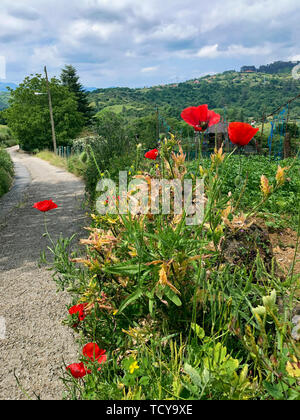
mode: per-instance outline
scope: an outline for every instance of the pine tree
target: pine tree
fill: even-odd
[[[67,87],[70,91],[74,93],[77,99],[78,105],[78,111],[83,114],[86,123],[88,123],[92,116],[92,111],[89,105],[88,98],[87,94],[79,81],[79,77],[75,68],[71,65],[66,65],[62,71],[60,77],[63,85]]]

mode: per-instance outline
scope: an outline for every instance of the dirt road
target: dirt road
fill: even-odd
[[[84,194],[84,186],[81,180],[70,174],[43,161],[20,152],[15,147],[9,150],[16,166],[16,183],[10,192],[0,200],[0,399],[27,399],[18,385],[14,375],[14,371],[24,389],[33,399],[35,394],[42,399],[61,399],[63,388],[59,378],[62,372],[63,361],[67,364],[77,361],[77,346],[69,329],[60,323],[67,313],[66,306],[69,302],[69,296],[63,293],[56,293],[56,286],[49,272],[43,268],[39,269],[37,265],[41,252],[48,244],[47,239],[43,237],[44,229],[43,214],[31,207],[36,202],[51,198],[59,208],[47,213],[48,231],[56,239],[61,233],[66,237],[80,231],[85,222],[85,211],[83,206]]]

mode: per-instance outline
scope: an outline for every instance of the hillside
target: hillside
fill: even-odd
[[[0,111],[8,107],[8,105],[9,93],[7,92],[0,92]]]
[[[122,113],[129,117],[137,117],[146,115],[156,110],[156,105],[165,116],[180,118],[180,113],[185,107],[207,103],[211,109],[214,109],[228,119],[260,119],[263,112],[270,113],[278,107],[300,93],[300,80],[293,79],[290,73],[279,73],[275,74],[258,72],[243,72],[229,71],[221,74],[211,75],[177,84],[163,85],[140,89],[118,88],[99,89],[89,94],[90,103],[96,112],[102,112],[106,110]],[[300,118],[300,100],[294,102],[290,110],[290,118]]]

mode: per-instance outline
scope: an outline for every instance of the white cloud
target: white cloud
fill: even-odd
[[[218,44],[214,44],[216,45],[202,47],[196,54],[197,57],[202,58],[213,58],[218,56],[219,54],[218,48]]]
[[[249,56],[268,55],[272,53],[272,46],[268,45],[248,47],[241,45],[230,45],[225,49],[221,50],[218,44],[207,46],[203,47],[196,52],[195,56],[201,58],[209,58],[226,57],[230,57]]]
[[[290,60],[296,62],[300,61],[300,54],[296,55],[295,55],[291,57],[290,56]]]
[[[142,74],[143,73],[147,73],[154,72],[158,70],[158,66],[154,66],[152,67],[146,67],[141,69]]]
[[[40,72],[44,64],[51,63],[53,73],[59,74],[61,66],[65,64],[74,64],[85,79],[82,82],[103,85],[138,83],[147,75],[147,81],[151,76],[155,82],[166,79],[177,74],[180,78],[184,75],[194,77],[194,68],[199,75],[208,71],[222,71],[232,65],[237,67],[246,64],[265,64],[271,60],[292,57],[295,61],[299,59],[300,17],[299,0],[209,0],[163,0],[83,0],[55,0],[47,1],[35,0],[0,0],[0,56],[5,56],[7,63],[7,78],[16,81],[33,72]]]

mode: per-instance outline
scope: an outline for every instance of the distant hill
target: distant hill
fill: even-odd
[[[93,87],[83,87],[83,89],[87,92],[92,92],[98,89],[99,88]]]
[[[19,86],[14,83],[4,82],[0,82],[0,92],[7,92],[7,86],[13,89],[18,88],[16,87]]]
[[[162,115],[179,119],[181,111],[188,106],[195,106],[206,103],[213,109],[223,115],[227,120],[260,119],[263,112],[270,113],[275,109],[300,93],[300,80],[293,79],[290,72],[270,73],[254,72],[239,72],[232,70],[220,74],[210,75],[197,79],[190,80],[182,83],[176,83],[140,89],[118,88],[99,89],[89,94],[89,100],[96,113],[100,112],[109,111],[120,113],[129,118],[144,116],[155,112],[157,107]],[[290,111],[291,118],[300,118],[300,99],[292,104]]]
[[[10,96],[8,92],[0,92],[0,111],[8,107],[8,102],[9,96]]]

